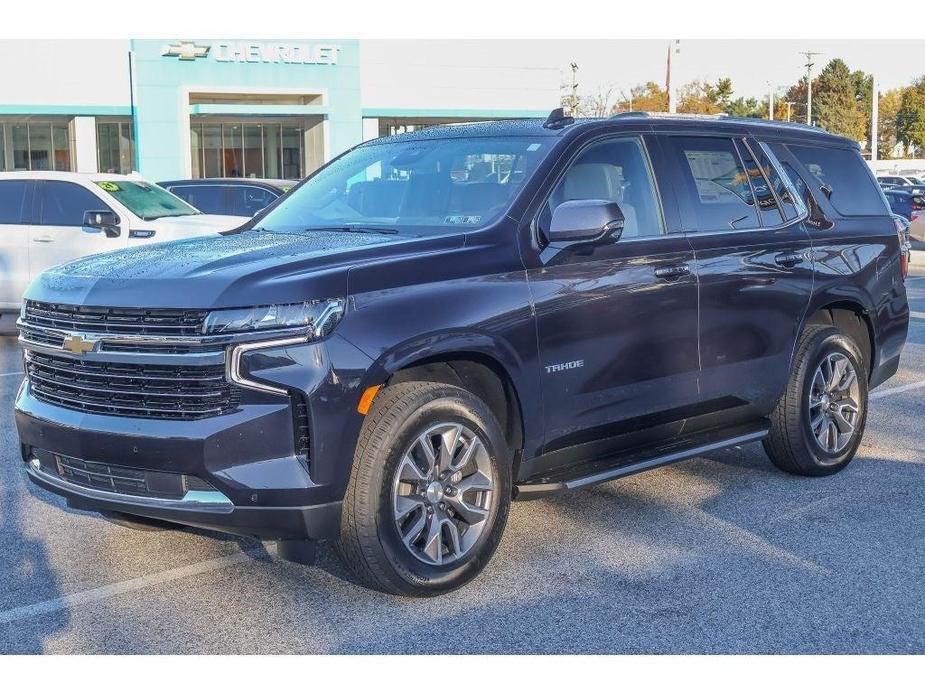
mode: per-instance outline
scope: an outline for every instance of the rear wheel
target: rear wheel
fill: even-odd
[[[379,394],[362,430],[345,501],[341,535],[336,547],[343,560],[364,584],[377,589],[408,596],[430,596],[458,588],[476,576],[485,567],[497,546],[507,518],[511,495],[510,452],[497,419],[483,401],[460,387],[428,382],[405,382],[388,387]]]
[[[807,328],[801,336],[797,349],[790,381],[771,416],[771,430],[763,446],[774,465],[790,473],[812,476],[828,475],[840,471],[852,460],[860,444],[866,421],[868,395],[867,370],[858,347],[854,341],[833,326],[813,326]]]

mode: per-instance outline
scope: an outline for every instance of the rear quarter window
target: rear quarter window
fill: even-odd
[[[810,184],[827,196],[835,210],[845,216],[878,216],[890,214],[879,187],[857,150],[839,148],[797,145],[789,144],[789,148],[815,179]]]

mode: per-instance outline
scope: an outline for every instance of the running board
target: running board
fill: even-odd
[[[758,441],[766,437],[768,433],[768,428],[763,428],[751,432],[691,447],[684,448],[654,457],[616,465],[592,474],[569,479],[554,481],[525,482],[515,485],[515,500],[530,500],[558,492],[585,487],[613,480],[687,459],[698,457],[711,452]]]

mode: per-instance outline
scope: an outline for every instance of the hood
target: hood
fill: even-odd
[[[346,272],[351,266],[392,255],[399,256],[461,246],[466,242],[464,235],[422,239],[400,236],[334,231],[316,231],[291,233],[249,232],[204,236],[166,243],[157,243],[84,257],[50,269],[34,280],[25,294],[26,299],[93,306],[198,308],[238,307],[302,301],[307,299],[346,296]]]
[[[190,237],[235,229],[248,222],[250,218],[241,216],[206,214],[187,215],[172,217],[164,217],[144,223],[156,231],[155,239],[165,241]]]

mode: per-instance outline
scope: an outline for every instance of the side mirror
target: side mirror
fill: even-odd
[[[615,236],[619,238],[624,226],[625,218],[618,204],[612,201],[593,200],[575,200],[562,203],[556,207],[553,213],[548,235],[550,243],[567,243],[583,241],[599,241]]]
[[[86,211],[84,215],[83,226],[85,229],[104,232],[107,237],[112,238],[118,237],[121,233],[119,228],[120,220],[116,213],[108,210],[104,211]]]

